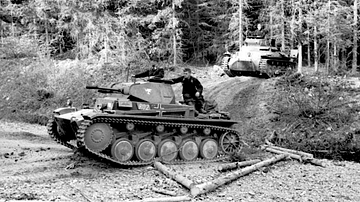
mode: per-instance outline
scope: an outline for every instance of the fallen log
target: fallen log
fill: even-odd
[[[301,156],[294,154],[283,151],[278,150],[267,147],[265,150],[276,154],[286,154],[291,158],[299,160],[301,163],[303,160],[301,157]]]
[[[308,156],[303,157],[299,155],[294,154],[283,151],[278,150],[267,147],[265,150],[273,153],[280,154],[286,154],[290,157],[294,159],[296,159],[300,161],[301,162],[310,163],[317,166],[324,167],[326,166],[322,164],[322,162],[316,159],[307,157]]]
[[[170,197],[156,198],[148,198],[140,200],[130,201],[128,202],[173,202],[190,201],[191,199],[191,197],[187,196],[178,196],[174,197]]]
[[[239,162],[231,163],[223,165],[221,165],[218,167],[218,171],[221,172],[222,172],[234,169],[243,167],[255,164],[256,163],[258,163],[262,160],[256,159],[254,160],[245,161]]]
[[[195,197],[200,195],[214,190],[218,188],[218,187],[230,182],[240,177],[248,174],[252,172],[257,170],[262,167],[267,166],[274,163],[279,161],[287,157],[287,155],[285,154],[281,154],[269,159],[262,161],[251,166],[246,167],[240,170],[234,171],[226,175],[211,181],[206,182],[198,185],[193,186],[190,191],[192,196]]]
[[[171,172],[166,166],[161,163],[157,161],[154,163],[154,167],[156,168],[168,177],[176,181],[182,185],[190,190],[195,184],[194,183],[194,182],[178,174]]]
[[[294,154],[302,156],[305,156],[309,158],[313,158],[313,155],[309,153],[304,152],[290,149],[285,148],[272,145],[269,145],[268,148],[270,148],[278,150],[283,151]]]
[[[157,193],[158,193],[171,196],[176,196],[176,192],[164,189],[153,187],[151,190]]]

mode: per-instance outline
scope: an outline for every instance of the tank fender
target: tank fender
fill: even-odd
[[[62,107],[64,108],[59,108],[53,111],[54,114],[59,115],[60,115],[73,112],[77,111],[77,108],[73,107]]]

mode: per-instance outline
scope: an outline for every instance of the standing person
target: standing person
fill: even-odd
[[[184,75],[177,78],[171,79],[169,80],[173,83],[177,83],[181,82],[183,87],[182,92],[183,97],[185,104],[189,105],[193,105],[197,111],[197,112],[202,113],[206,113],[203,109],[204,99],[202,95],[203,90],[203,86],[201,84],[199,80],[192,76],[191,75],[191,69],[187,68],[185,68],[183,72]]]
[[[154,80],[158,80],[163,78],[164,76],[164,69],[162,68],[158,68],[154,65],[152,65],[151,69],[149,69],[145,71],[135,75],[132,75],[133,78],[139,78],[148,77],[152,77],[148,79],[149,81]]]
[[[262,29],[262,25],[260,24],[257,25],[257,31],[256,29],[253,33],[254,36],[263,38],[264,36],[265,38],[265,34],[266,34],[264,30]]]

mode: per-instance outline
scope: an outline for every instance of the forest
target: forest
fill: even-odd
[[[274,39],[284,52],[294,48],[299,50],[299,68],[304,64],[317,68],[323,67],[330,71],[346,71],[352,68],[352,74],[357,70],[358,38],[358,0],[204,0],[91,0],[87,1],[65,0],[0,0],[0,35],[1,39],[0,52],[0,58],[19,58],[28,56],[58,59],[66,58],[83,60],[93,58],[102,63],[115,62],[124,68],[130,63],[145,64],[150,61],[173,65],[188,63],[214,64],[220,60],[224,51],[237,49],[247,35],[256,29],[257,24],[262,24],[267,33],[267,37]]]

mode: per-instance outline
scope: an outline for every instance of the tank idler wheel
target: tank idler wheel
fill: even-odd
[[[129,131],[133,131],[135,128],[135,127],[134,123],[127,123],[126,125],[126,129]]]
[[[188,132],[188,128],[184,126],[180,128],[181,135],[182,134],[186,134]]]
[[[156,131],[160,133],[164,132],[165,130],[165,129],[164,125],[157,125],[156,127]]]
[[[184,160],[189,161],[193,160],[197,158],[199,153],[199,148],[195,141],[191,139],[186,139],[188,140],[184,140],[181,144],[179,154],[180,154],[180,158]]]
[[[177,158],[178,153],[178,149],[177,146],[174,141],[169,139],[165,139],[159,143],[158,150],[158,155],[162,160],[167,161],[167,162],[172,161]]]
[[[242,148],[242,143],[241,138],[239,134],[230,132],[225,132],[227,133],[222,134],[220,138],[220,146],[221,150],[227,154],[232,154],[237,152],[241,150]]]
[[[130,141],[128,139],[122,138],[115,141],[111,148],[111,153],[113,158],[121,162],[125,162],[130,160],[133,156],[134,152],[134,148]]]
[[[135,153],[138,160],[145,161],[145,162],[150,161],[154,159],[156,155],[156,147],[153,141],[148,139],[144,139],[142,140],[141,140],[136,144]]]
[[[87,147],[88,148],[93,151],[98,152],[105,150],[110,144],[112,141],[114,136],[111,128],[108,124],[104,123],[95,123],[87,128],[84,138],[84,142]]]
[[[201,157],[208,160],[213,159],[217,156],[219,148],[218,149],[218,144],[214,139],[210,139],[210,138],[202,141],[200,145],[200,153]]]

